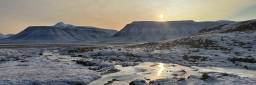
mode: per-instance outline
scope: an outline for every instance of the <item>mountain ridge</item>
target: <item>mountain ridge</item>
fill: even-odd
[[[95,42],[108,37],[112,36],[116,31],[114,30],[103,29],[94,27],[80,26],[75,26],[67,24],[65,24],[62,22],[60,22],[53,26],[30,26],[21,32],[11,37],[4,39],[3,42],[18,42],[27,43],[25,42],[32,43],[38,43],[38,42],[42,43],[46,42],[57,43],[76,42],[82,41],[87,42]]]
[[[135,21],[131,23],[126,25],[123,29],[119,31],[108,29],[99,28],[90,26],[77,26],[69,24],[65,24],[64,22],[60,22],[52,26],[30,26],[26,29],[19,33],[11,37],[3,39],[1,42],[28,43],[59,43],[82,42],[84,43],[89,42],[123,42],[127,43],[132,42],[153,42],[165,40],[174,39],[181,37],[194,35],[198,33],[200,30],[213,27],[216,26],[227,24],[236,23],[233,21],[227,21],[223,20],[217,21],[198,21],[188,20],[184,20],[182,21],[168,21],[164,22],[154,21]]]
[[[123,29],[116,33],[113,37],[119,39],[123,39],[118,41],[129,41],[133,42],[140,41],[145,41],[152,42],[162,40],[172,39],[185,36],[190,36],[196,34],[200,30],[216,26],[226,24],[234,23],[234,21],[223,21],[225,20],[219,21],[212,21],[198,22],[191,20],[187,20],[183,21],[168,21],[164,22],[152,21],[135,21],[131,23],[126,25]]]

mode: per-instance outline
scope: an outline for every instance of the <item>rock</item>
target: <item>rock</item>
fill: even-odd
[[[86,66],[96,66],[100,64],[92,61],[81,60],[77,60],[76,63],[79,64]]]
[[[149,84],[152,85],[177,85],[178,81],[177,83],[177,80],[173,79],[160,79],[158,80],[150,81]]]
[[[120,62],[119,65],[120,63],[123,67],[134,66],[138,65],[140,63],[134,62]]]
[[[202,78],[201,76],[201,80],[206,80],[211,77],[207,74],[209,73],[203,73]]]
[[[148,85],[146,81],[144,80],[135,80],[129,83],[131,84],[128,85]]]

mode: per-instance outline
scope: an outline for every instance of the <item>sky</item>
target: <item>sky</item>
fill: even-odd
[[[122,29],[125,25],[134,21],[164,21],[187,20],[205,21],[222,20],[241,20],[256,19],[256,0],[0,0],[0,33],[8,34],[13,33],[17,33],[23,30],[28,26],[49,25],[53,25],[58,22],[62,21],[66,23],[77,25],[86,26],[92,26],[118,30]]]

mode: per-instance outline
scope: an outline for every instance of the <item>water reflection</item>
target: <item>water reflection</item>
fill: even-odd
[[[157,75],[159,77],[163,75],[161,75],[165,69],[165,68],[163,63],[159,63],[158,65],[159,69],[158,68]]]
[[[128,85],[129,83],[130,82],[137,79],[141,79],[148,80],[148,81],[166,78],[186,78],[191,75],[201,75],[201,72],[225,72],[233,74],[236,74],[241,76],[241,73],[243,73],[243,76],[249,77],[251,77],[247,75],[255,76],[253,77],[256,78],[255,75],[255,71],[240,70],[236,69],[218,68],[209,68],[201,67],[203,68],[197,67],[188,67],[180,65],[174,64],[168,63],[170,64],[161,63],[149,62],[145,62],[135,66],[131,66],[127,67],[117,66],[118,69],[122,71],[119,72],[110,74],[102,76],[103,77],[99,79],[94,81],[88,85],[103,85],[109,81],[113,80],[114,79],[119,80],[112,83],[111,85]],[[194,70],[197,69],[199,70]]]

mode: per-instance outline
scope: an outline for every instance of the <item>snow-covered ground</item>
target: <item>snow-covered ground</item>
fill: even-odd
[[[237,23],[222,27],[228,30],[219,29],[213,31],[215,32],[208,32],[198,35],[171,40],[162,41],[153,43],[136,44],[116,45],[92,47],[79,47],[70,46],[57,48],[10,48],[8,49],[0,48],[0,85],[30,85],[34,84],[41,85],[88,85],[86,84],[95,85],[126,85],[130,83],[132,85],[209,85],[256,85],[256,35],[254,21],[250,22]],[[244,27],[249,27],[246,29],[240,29]]]
[[[178,84],[180,85],[195,84],[199,85],[206,84],[211,84],[216,85],[223,84],[225,85],[234,84],[241,85],[239,84],[253,85],[256,80],[256,71],[252,70],[246,70],[246,68],[240,66],[235,63],[228,60],[228,59],[233,57],[233,50],[229,53],[222,50],[218,50],[202,48],[192,48],[186,45],[175,46],[167,49],[159,48],[162,46],[156,45],[160,47],[153,48],[141,47],[134,48],[124,46],[101,48],[94,48],[89,50],[85,48],[76,49],[64,48],[59,49],[57,48],[52,49],[26,48],[0,49],[1,56],[0,71],[0,85],[15,85],[19,84],[24,85],[37,84],[42,85],[46,84],[57,85],[73,85],[77,84],[104,85],[104,84],[111,85],[126,85],[133,81],[133,80],[140,79],[145,81],[151,85],[156,85],[160,83],[160,85]],[[186,59],[179,57],[185,55],[201,56],[200,58]],[[246,55],[254,55],[254,52],[246,51]],[[247,64],[243,62],[243,65],[250,65],[252,64]],[[218,35],[222,37],[226,35]],[[234,38],[226,38],[230,40]],[[203,58],[207,55],[207,59]],[[245,49],[240,48],[240,51]],[[240,35],[246,35],[246,33],[242,34]],[[206,35],[201,37],[207,37]],[[247,69],[251,69],[248,66]]]
[[[77,64],[71,60],[76,60],[75,58],[71,58],[70,56],[59,55],[54,53],[44,52],[39,56],[39,53],[37,54],[38,56],[33,56],[36,54],[29,54],[32,56],[30,57],[21,58],[24,60],[20,61],[13,60],[7,61],[1,61],[0,68],[0,85],[82,85],[80,84],[85,85],[94,80],[100,78],[99,74],[95,72],[88,70],[88,68]],[[32,49],[0,49],[2,57],[3,56],[7,56],[8,59],[8,55],[2,55],[4,54],[15,55],[19,55],[20,51],[26,51],[27,54],[31,51],[40,52],[40,51]]]
[[[134,62],[138,63],[145,62],[151,62],[172,63],[181,65],[193,68],[193,67],[200,68],[198,72],[203,74],[200,76],[192,76],[181,80],[173,78],[166,78],[154,81],[150,81],[152,85],[157,85],[161,83],[160,85],[179,84],[183,85],[189,84],[200,85],[204,84],[221,85],[242,85],[240,84],[249,85],[254,85],[255,81],[256,57],[255,58],[256,52],[256,32],[248,30],[246,31],[239,31],[223,33],[210,33],[192,36],[169,41],[164,41],[156,43],[149,43],[137,45],[118,47],[100,48],[89,51],[81,51],[73,53],[69,55],[80,56],[84,58],[98,59],[110,62],[114,62],[117,64],[121,64],[125,62]],[[113,80],[109,79],[107,83],[115,84],[115,82],[121,82],[117,79],[115,75]],[[130,79],[134,78],[129,76],[128,80]],[[137,77],[138,80],[142,78]],[[105,80],[104,76],[102,81]],[[231,30],[236,30],[235,28]],[[143,79],[142,81],[148,79]]]

